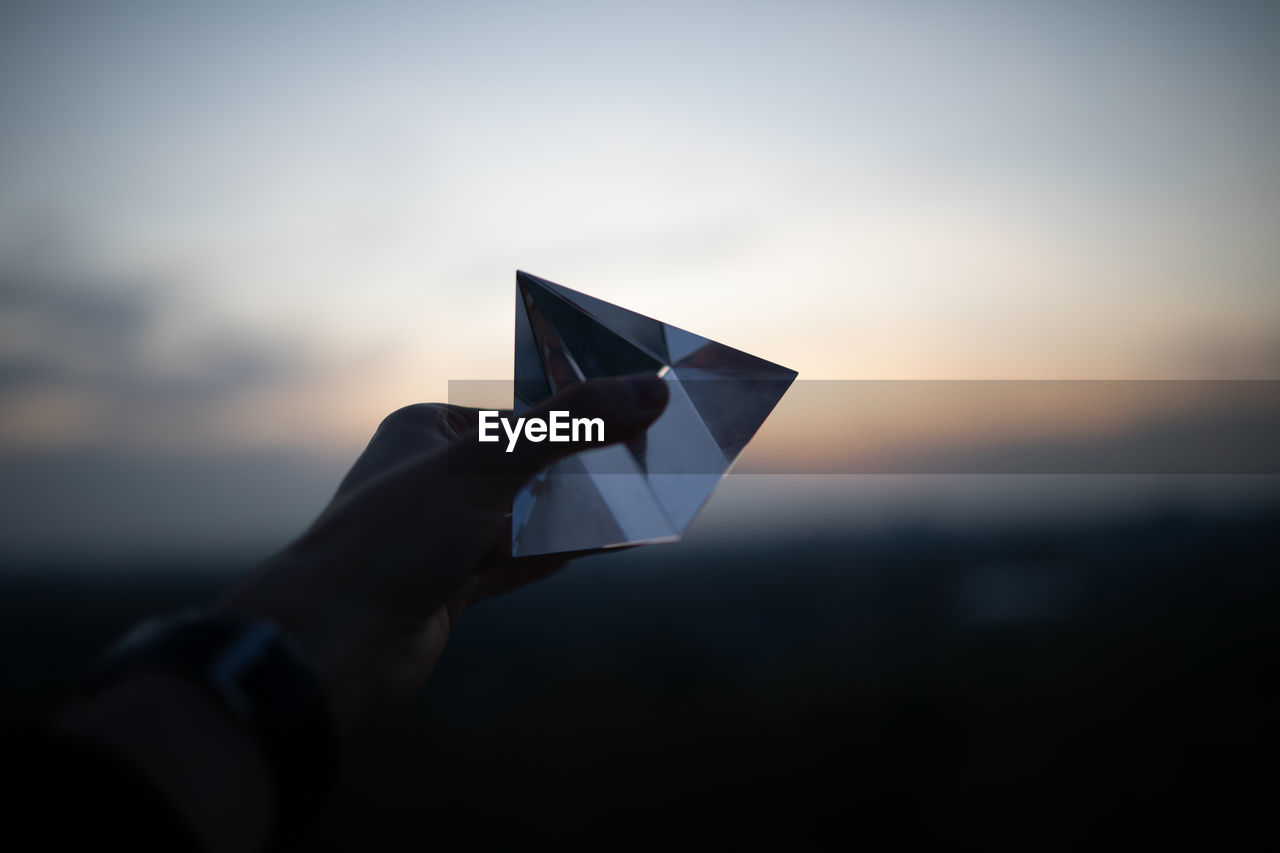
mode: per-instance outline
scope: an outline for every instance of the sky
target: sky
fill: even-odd
[[[384,414],[408,402],[446,398],[449,381],[510,376],[515,269],[523,269],[792,367],[805,379],[1276,379],[1280,362],[1280,17],[1263,2],[731,3],[50,3],[0,4],[0,454],[39,481],[38,462],[111,457],[184,462],[303,452],[349,460]],[[805,441],[804,416],[779,411],[779,434]]]

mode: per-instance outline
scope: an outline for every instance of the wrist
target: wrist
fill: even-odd
[[[65,710],[54,723],[53,731],[64,739],[92,744],[135,770],[202,844],[214,852],[262,850],[270,837],[277,809],[275,782],[269,760],[257,739],[213,702],[201,686],[168,672],[145,670],[120,677]]]
[[[246,618],[267,619],[280,626],[294,642],[326,691],[338,733],[346,732],[372,712],[412,696],[422,687],[442,652],[456,614],[443,606],[430,614],[405,613],[393,608],[373,606],[352,591],[324,581],[336,573],[317,570],[314,564],[294,558],[287,550],[231,591],[217,604],[219,610]],[[296,593],[300,588],[309,591],[304,601]]]
[[[358,693],[358,683],[345,675],[346,660],[350,655],[344,650],[347,643],[343,637],[350,631],[344,625],[352,616],[348,613],[321,613],[318,602],[323,596],[316,595],[304,606],[299,606],[291,597],[274,595],[272,580],[255,577],[217,603],[214,611],[234,619],[265,620],[279,627],[324,692],[335,730],[339,734],[349,730],[357,715],[356,709],[364,704]]]
[[[109,685],[156,673],[191,686],[203,698],[205,710],[220,713],[222,721],[253,740],[265,759],[273,783],[276,838],[295,837],[319,812],[336,768],[336,738],[327,694],[305,660],[278,626],[265,619],[248,619],[224,612],[192,611],[141,624],[111,651],[100,674],[99,683]]]

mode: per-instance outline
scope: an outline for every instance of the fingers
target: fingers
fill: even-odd
[[[384,418],[368,445],[338,487],[335,500],[342,499],[374,479],[404,464],[407,460],[446,448],[454,438],[476,428],[477,410],[452,405],[419,403],[403,407]]]
[[[480,570],[476,577],[475,584],[470,591],[466,602],[467,606],[473,606],[491,598],[502,595],[521,587],[547,578],[564,569],[569,564],[567,558],[553,556],[519,563],[511,563]]]
[[[480,442],[476,432],[462,436],[449,448],[449,469],[451,474],[476,475],[473,482],[494,502],[509,501],[531,476],[560,459],[581,451],[626,441],[640,433],[660,415],[669,400],[666,382],[652,374],[637,374],[626,377],[590,380],[576,384],[524,414],[525,418],[549,419],[550,411],[567,411],[572,418],[599,418],[604,424],[604,441],[534,441],[521,438],[508,452],[508,441]]]
[[[649,373],[615,379],[592,380],[574,385],[525,414],[526,418],[548,419],[551,411],[568,411],[573,418],[601,419],[604,424],[604,442],[583,442],[519,441],[512,451],[492,454],[508,469],[506,473],[524,480],[558,460],[586,449],[614,444],[630,439],[643,430],[661,414],[668,401],[668,390],[665,382]],[[500,444],[490,446],[496,450]]]
[[[482,408],[443,403],[435,405],[447,411],[448,419],[448,424],[450,431],[448,437],[451,440],[478,428],[478,418]],[[500,410],[503,415],[510,415],[511,409]]]

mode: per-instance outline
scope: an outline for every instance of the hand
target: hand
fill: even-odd
[[[511,500],[531,475],[561,458],[583,449],[582,444],[521,441],[507,454],[505,442],[480,443],[476,436],[477,410],[438,403],[404,407],[386,418],[321,515],[305,533],[236,588],[220,604],[229,611],[273,619],[297,641],[329,689],[336,719],[342,730],[375,708],[410,696],[421,687],[439,659],[452,628],[466,607],[552,574],[566,564],[562,557],[514,561],[509,556]],[[605,419],[607,445],[624,441],[640,433],[661,413],[667,402],[666,384],[652,374],[577,383],[528,414],[545,418],[551,409]]]

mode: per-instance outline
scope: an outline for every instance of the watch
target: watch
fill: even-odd
[[[161,669],[202,685],[235,719],[255,733],[274,775],[278,807],[275,833],[277,841],[292,841],[317,817],[333,783],[337,764],[337,736],[327,693],[290,638],[272,621],[237,618],[228,614],[194,610],[144,622],[128,633],[108,654],[94,682],[98,685],[139,669]]]

